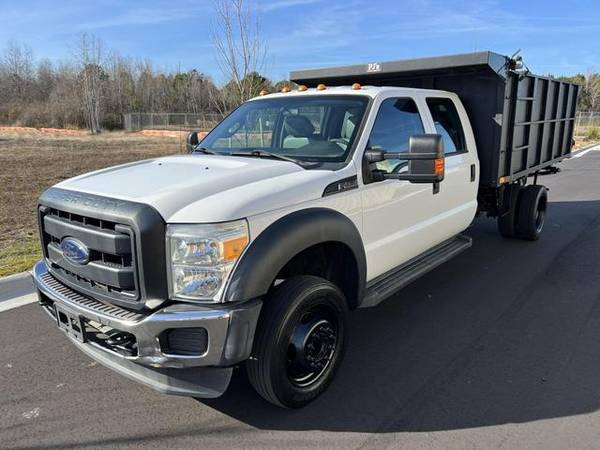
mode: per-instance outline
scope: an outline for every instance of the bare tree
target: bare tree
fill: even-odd
[[[101,131],[100,124],[101,102],[102,88],[101,84],[106,77],[102,68],[102,44],[95,36],[84,33],[80,36],[78,46],[76,50],[76,57],[80,72],[80,86],[83,105],[87,126],[92,133],[98,133]]]
[[[217,56],[219,67],[224,77],[228,82],[222,91],[217,106],[222,112],[226,112],[236,105],[256,95],[261,86],[262,77],[258,76],[258,72],[263,68],[266,54],[266,44],[261,38],[258,16],[250,7],[246,0],[215,0],[216,19],[212,25],[211,33]]]
[[[600,75],[597,73],[595,73],[589,68],[586,74],[583,88],[584,88],[588,97],[589,107],[590,111],[597,111],[600,107]]]
[[[34,77],[33,60],[33,54],[30,48],[26,45],[18,43],[14,41],[10,41],[3,55],[3,65],[8,82],[8,94],[12,96],[14,100],[22,101],[26,101],[31,94],[30,89]]]

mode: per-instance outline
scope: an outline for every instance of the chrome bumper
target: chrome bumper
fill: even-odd
[[[166,393],[207,397],[214,397],[222,394],[228,385],[232,370],[230,366],[247,358],[250,353],[257,321],[262,302],[257,300],[234,305],[220,305],[216,308],[190,304],[174,304],[147,315],[126,310],[85,297],[56,280],[49,274],[45,261],[40,261],[34,266],[33,277],[42,306],[54,319],[53,308],[55,304],[84,319],[134,335],[137,343],[137,356],[125,356],[92,342],[81,342],[69,335],[74,344],[97,361],[126,376]],[[204,328],[208,335],[208,348],[202,355],[169,354],[164,352],[159,338],[164,331],[176,328]]]

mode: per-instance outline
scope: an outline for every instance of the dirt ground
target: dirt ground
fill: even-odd
[[[151,136],[118,132],[109,132],[93,136],[83,132],[72,133],[52,132],[43,132],[33,129],[26,129],[17,131],[13,130],[0,130],[0,276],[6,275],[29,269],[39,256],[39,250],[36,219],[36,200],[42,191],[60,181],[82,173],[122,163],[184,152],[184,138],[169,136]]]

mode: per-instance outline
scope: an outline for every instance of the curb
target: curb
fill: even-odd
[[[593,148],[597,146],[600,146],[600,142],[595,142],[595,143],[588,145],[584,147],[579,148],[571,152],[571,154],[575,154],[580,152],[583,151]]]
[[[30,272],[23,272],[21,273],[15,274],[0,278],[0,302],[10,300],[17,297],[21,297],[27,295],[35,293]]]
[[[4,283],[8,283],[13,282],[16,280],[18,280],[31,276],[31,272],[30,271],[27,271],[23,272],[9,275],[4,277],[0,277],[0,286],[4,285]]]

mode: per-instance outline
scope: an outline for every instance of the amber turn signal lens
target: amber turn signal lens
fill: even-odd
[[[318,90],[324,90],[326,89],[326,85],[321,83],[322,84],[318,84],[317,89]]]
[[[437,176],[443,176],[444,174],[445,166],[443,157],[438,159],[435,159],[435,164],[434,169],[436,177]]]
[[[355,90],[359,90],[363,87],[358,83],[354,83],[353,85],[352,83],[352,89]]]
[[[223,258],[229,261],[234,260],[239,257],[244,249],[248,243],[248,238],[245,236],[228,240],[223,242]]]

